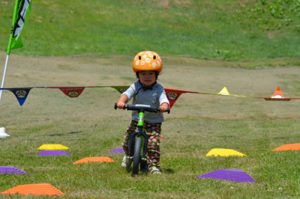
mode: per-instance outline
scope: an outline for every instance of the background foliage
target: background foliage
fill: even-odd
[[[282,59],[295,65],[299,65],[300,49],[300,4],[298,0],[274,0],[270,1],[262,0],[229,0],[225,1],[219,0],[179,0],[129,0],[125,1],[111,0],[61,1],[57,0],[47,1],[33,1],[31,16],[23,34],[25,47],[17,51],[17,53],[29,55],[44,55],[48,56],[71,55],[123,55],[132,57],[137,51],[148,49],[154,50],[164,55],[177,56],[184,56],[203,59],[238,60],[251,60]],[[4,51],[10,29],[13,1],[1,0],[1,13],[0,46]]]

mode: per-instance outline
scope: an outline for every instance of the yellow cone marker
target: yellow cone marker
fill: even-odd
[[[214,148],[210,150],[206,155],[208,157],[215,156],[228,157],[232,156],[245,157],[246,155],[237,151],[232,149],[218,148]]]
[[[69,148],[61,144],[45,144],[41,145],[38,149],[39,150],[68,150]]]
[[[222,95],[226,95],[226,96],[230,95],[230,94],[227,88],[225,87],[217,94]]]

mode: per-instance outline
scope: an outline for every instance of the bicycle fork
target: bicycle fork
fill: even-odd
[[[137,138],[137,137],[141,138],[141,155],[141,160],[146,161],[147,161],[146,155],[147,157],[148,140],[148,136],[146,134],[143,129],[140,129],[138,128],[137,132],[134,133],[129,135],[128,144],[128,151],[131,159],[134,153],[134,149],[135,141]]]
[[[140,158],[141,156],[141,161],[145,161],[147,164],[147,154],[148,140],[148,136],[146,134],[144,126],[144,112],[142,111],[138,113],[139,115],[138,119],[139,118],[137,126],[138,130],[138,132],[137,137],[138,135],[141,139],[142,137],[141,142],[141,151]]]

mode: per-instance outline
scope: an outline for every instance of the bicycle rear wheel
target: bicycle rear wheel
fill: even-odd
[[[134,176],[138,175],[139,171],[139,168],[141,160],[141,153],[142,141],[141,137],[137,136],[136,135],[135,141],[134,152],[133,159],[132,176]]]

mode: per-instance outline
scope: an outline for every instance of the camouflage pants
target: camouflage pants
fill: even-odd
[[[161,123],[152,124],[148,123],[145,122],[145,130],[148,137],[147,154],[147,159],[148,167],[150,167],[154,166],[159,167],[160,165],[160,141],[161,127]],[[126,132],[125,133],[123,143],[123,148],[127,156],[128,154],[129,156],[128,145],[128,140],[131,134],[135,132],[137,127],[137,122],[135,121],[131,121],[130,125]]]

